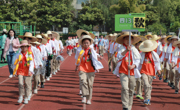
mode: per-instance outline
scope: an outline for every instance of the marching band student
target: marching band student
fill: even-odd
[[[142,97],[143,87],[143,82],[142,77],[140,78],[136,78],[136,95],[137,93],[136,98],[141,99],[145,99]],[[136,35],[141,38],[142,39],[138,42],[134,44],[134,45],[141,55],[142,52],[139,50],[139,46],[143,41],[148,40],[144,37],[140,36]],[[140,65],[138,68],[139,72],[141,68],[140,69]],[[133,34],[135,35],[137,34]]]
[[[38,45],[36,46],[40,51],[42,58],[42,63],[43,65],[40,69],[40,76],[41,88],[44,88],[45,76],[46,68],[47,54],[45,43],[46,45],[47,42],[48,41],[41,36],[44,36],[39,34],[35,36],[38,40],[39,44],[40,43],[39,47]]]
[[[167,36],[165,39],[166,44],[165,45],[163,49],[163,53],[161,57],[160,58],[161,63],[163,63],[163,67],[164,69],[163,74],[166,74],[164,75],[165,77],[165,78],[164,82],[168,83],[169,81],[170,75],[169,71],[170,73],[170,68],[168,62],[165,62],[166,58],[165,58],[168,46],[170,45],[171,41],[171,39],[169,39],[173,36],[169,35],[171,36]],[[165,65],[165,63],[166,63],[166,64]]]
[[[97,52],[98,44],[98,42],[97,35],[94,40],[94,45],[96,53]]]
[[[42,65],[38,66],[40,65],[35,65],[33,79],[34,77],[34,94],[37,94],[38,92],[37,87],[38,89],[38,84],[40,77],[41,71],[40,71],[42,67],[43,63]],[[32,46],[36,47],[37,49],[36,53],[37,52],[36,54],[38,54],[37,57],[39,57],[41,60],[42,63],[42,56],[40,52],[41,50],[39,46],[40,45],[42,44],[40,43],[36,41],[37,42],[31,42]]]
[[[19,96],[18,103],[22,103],[23,99],[24,91],[24,84],[26,85],[25,87],[25,91],[24,104],[28,104],[28,97],[30,96],[31,92],[31,82],[32,76],[34,72],[34,64],[32,54],[29,54],[29,53],[28,49],[30,45],[27,40],[23,40],[20,42],[20,46],[21,50],[20,53],[17,54],[16,57],[15,63],[13,63],[17,66],[14,66],[14,72],[15,72],[17,73],[13,73],[18,76],[19,80]]]
[[[123,35],[118,35],[116,41],[117,43],[121,44],[121,46],[118,53],[117,57],[118,61],[118,63],[114,71],[114,74],[120,76],[121,86],[122,84],[121,98],[122,102],[123,110],[131,110],[133,102],[133,97],[134,89],[136,82],[135,83],[135,78],[137,78],[141,77],[140,73],[139,73],[138,69],[140,62],[141,56],[137,49],[132,45],[133,46],[129,46],[129,33],[131,36],[131,44],[134,44],[140,40],[140,38],[136,36],[133,36],[132,33],[126,32],[124,32]],[[130,65],[128,65],[128,60],[129,62],[128,56],[129,58],[129,50],[130,52]],[[130,71],[130,75],[128,78],[128,69]]]
[[[175,47],[176,47],[173,53],[172,60],[172,67],[175,68],[176,72],[175,77],[175,92],[177,95],[179,90],[179,86],[180,72],[180,63],[179,65],[180,61],[180,40],[176,41],[173,43],[174,48]]]
[[[39,50],[37,48],[31,45],[28,49],[28,50],[30,53],[31,54],[32,54],[34,64],[34,68],[41,66],[42,66],[42,64],[41,60],[39,56],[39,52],[38,54]],[[32,41],[33,42],[37,41],[37,38],[31,35],[33,34],[29,32],[26,32],[25,35],[21,36],[17,36],[20,38],[24,40],[27,40],[28,42],[29,45]],[[31,98],[32,92],[32,81],[31,83],[31,87],[30,90],[31,88],[30,92],[31,90],[29,97],[28,95],[28,100],[32,99]]]
[[[170,68],[170,82],[167,84],[171,87],[173,88],[171,89],[175,89],[175,84],[174,86],[175,82],[175,70],[176,69],[172,68],[172,53],[174,52],[175,48],[172,44],[175,43],[173,42],[178,40],[178,37],[177,36],[173,36],[169,39],[171,39],[171,42],[167,49],[165,59],[166,57],[165,62],[169,62],[168,63]],[[166,63],[165,64],[166,67]]]
[[[142,57],[141,60],[140,65],[141,63],[141,69],[140,73],[141,73],[144,84],[145,97],[144,104],[147,105],[152,105],[150,104],[151,96],[152,86],[153,76],[155,76],[155,71],[157,71],[160,76],[161,72],[160,61],[159,56],[154,50],[157,48],[158,44],[156,41],[152,40],[145,40],[145,41],[141,43],[139,47],[140,51],[142,51],[141,56]]]
[[[112,60],[111,59],[110,46],[112,42],[112,40],[113,34],[110,34],[106,36],[108,40],[107,45],[106,43],[105,48],[107,51],[108,56],[108,60],[109,72],[110,72],[112,68],[111,63]]]
[[[164,48],[166,44],[165,37],[166,39],[166,35],[163,35],[160,40],[160,42],[157,49],[157,54],[158,54],[160,59],[161,59],[163,52],[163,48]],[[163,67],[164,63],[162,61],[161,63],[161,67],[163,68],[161,68],[163,71],[159,78],[159,80],[162,80],[164,72],[163,74],[164,71],[165,73],[164,69],[164,65]]]
[[[76,70],[77,72],[78,66],[80,71],[79,74],[80,79],[81,83],[82,93],[83,96],[82,103],[86,103],[86,98],[87,100],[87,104],[91,104],[92,94],[93,89],[93,85],[95,74],[95,69],[97,72],[100,71],[98,70],[103,68],[103,65],[99,62],[97,58],[97,54],[95,50],[89,47],[93,44],[93,38],[89,35],[84,35],[80,40],[79,42],[82,47],[81,51],[79,52],[78,53],[78,59],[76,61],[76,67],[75,72]]]
[[[47,53],[47,57],[46,66],[46,74],[45,72],[46,80],[49,81],[50,80],[51,68],[52,52],[52,46],[50,42],[49,43],[50,39],[47,34],[42,34],[42,37],[47,40],[47,43],[43,45],[45,45],[45,49]]]

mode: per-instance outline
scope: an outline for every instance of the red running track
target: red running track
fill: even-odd
[[[81,99],[79,95],[78,96],[79,90],[79,81],[78,72],[74,72],[75,67],[75,63],[74,54],[68,57],[65,51],[63,55],[65,59],[61,64],[61,71],[56,74],[58,75],[53,75],[50,81],[46,81],[45,88],[40,88],[37,94],[33,95],[31,99],[27,105],[23,104],[17,104],[18,96],[18,77],[10,79],[8,77],[9,75],[7,66],[0,68],[0,110],[84,110],[122,110],[121,94],[121,90],[120,79],[115,76],[110,72],[108,72],[107,57],[106,53],[103,59],[101,61],[104,66],[104,69],[100,70],[100,73],[96,73],[93,91],[92,105],[86,105],[81,103]],[[168,84],[158,80],[154,80],[153,83],[152,97],[151,102],[151,106],[143,106],[143,100],[139,100],[134,97],[134,102],[132,110],[178,110],[180,106],[180,94],[174,94],[174,90],[173,90],[167,85]]]

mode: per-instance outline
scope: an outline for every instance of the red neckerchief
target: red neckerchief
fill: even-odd
[[[148,57],[151,62],[154,68],[155,65],[152,57],[152,56],[151,52],[146,52],[145,55],[145,59],[147,56],[147,59]]]
[[[163,48],[165,45],[166,44],[162,44]]]
[[[53,38],[53,41],[55,41],[55,38]]]
[[[50,39],[46,42],[49,43]]]
[[[86,49],[83,50],[85,50],[84,55],[85,59],[85,63],[87,60],[88,52],[90,48],[90,47]]]
[[[21,68],[24,68],[24,66],[27,61],[26,62],[26,58],[27,50],[25,53],[21,52],[22,56],[23,55],[22,59],[22,63]]]
[[[39,45],[37,46],[36,46],[40,51],[41,53],[41,49]]]
[[[157,44],[159,42],[157,39]]]
[[[100,43],[102,39],[97,43],[99,44]]]

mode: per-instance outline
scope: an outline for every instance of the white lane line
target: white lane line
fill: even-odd
[[[11,78],[7,78],[7,79],[1,82],[0,83],[1,84],[5,82]]]
[[[22,104],[18,110],[21,110],[25,105],[26,104]],[[60,62],[60,67],[63,62],[65,62],[65,60],[66,60],[68,56],[67,56],[62,63],[61,63]],[[31,98],[35,95],[33,94],[32,94]],[[38,90],[40,89],[39,87]]]

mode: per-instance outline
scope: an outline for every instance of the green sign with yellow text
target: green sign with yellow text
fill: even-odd
[[[130,13],[128,14],[116,14],[115,17],[115,31],[130,30],[136,30],[140,32],[146,31],[145,30],[145,14],[143,13]]]

